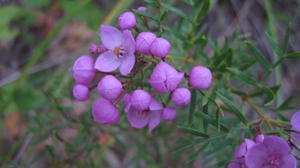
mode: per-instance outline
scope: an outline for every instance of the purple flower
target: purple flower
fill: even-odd
[[[165,120],[173,120],[176,116],[176,109],[175,108],[165,107],[162,112],[162,113],[161,117]]]
[[[190,72],[189,81],[190,86],[194,88],[199,89],[201,90],[206,89],[211,85],[212,79],[212,75],[211,71],[207,68],[202,66],[196,66],[192,68]]]
[[[173,91],[178,85],[180,83],[184,76],[184,73],[178,72],[177,72],[175,68],[174,68],[168,64],[162,61],[161,60],[159,64],[157,64],[152,73],[149,81],[148,81],[153,88],[158,91],[162,93],[168,93],[169,91]]]
[[[100,55],[97,59],[95,65],[95,69],[96,69],[102,72],[111,72],[119,68],[122,75],[128,75],[131,71],[135,63],[135,58],[134,54],[135,50],[135,44],[134,39],[130,31],[126,30],[122,33],[119,30],[112,26],[106,25],[102,25],[100,30],[102,43],[108,50]]]
[[[73,91],[73,96],[76,100],[81,101],[86,101],[89,97],[89,88],[87,86],[80,84],[76,84],[73,88],[72,93]]]
[[[151,131],[156,127],[159,125],[160,121],[161,112],[163,108],[163,106],[158,102],[154,99],[151,99],[151,101],[148,107],[148,109],[144,110],[140,110],[131,106],[128,111],[127,113],[127,117],[132,127],[137,128],[143,128],[148,125],[149,131]]]
[[[137,8],[137,10],[145,12],[147,12],[148,9],[146,7],[142,6],[141,6]]]
[[[124,13],[120,15],[118,19],[118,23],[121,28],[122,29],[124,30],[129,29],[133,29],[131,28],[135,27],[136,23],[136,19],[135,15],[131,12],[124,12]]]
[[[143,90],[137,89],[139,90],[136,90],[131,94],[130,99],[130,106],[131,106],[136,109],[139,110],[143,110],[141,111],[148,109],[149,106],[152,98],[151,99],[151,95],[147,92]]]
[[[252,147],[248,152],[245,158],[247,168],[296,168],[296,160],[294,156],[290,154],[291,150],[287,142],[279,137],[275,136],[269,136],[265,137],[262,143],[259,143]]]
[[[150,49],[150,47],[152,43],[156,38],[156,35],[150,32],[142,32],[137,36],[136,41],[136,48],[137,52],[141,53],[142,54],[151,54]]]
[[[93,59],[92,57],[87,55],[82,55],[84,56],[80,56],[75,62],[72,69],[72,73],[73,77],[78,84],[81,84],[86,85],[90,83],[93,79],[95,75],[95,71],[94,66]]]
[[[111,75],[106,75],[106,76],[102,78],[100,82],[98,83],[97,88],[98,91],[100,95],[106,99],[110,100],[114,100],[114,99],[118,98],[118,97],[122,91],[122,85],[120,81],[118,79]]]
[[[168,40],[167,40],[163,38],[156,38],[153,42],[150,47],[150,51],[152,55],[162,58],[166,57],[168,54],[170,50],[171,46],[171,45]]]
[[[240,145],[236,151],[235,150],[234,156],[238,161],[241,164],[245,164],[245,157],[247,156],[248,152],[255,144],[255,142],[250,139],[245,139],[243,143],[241,144]]]
[[[92,114],[95,121],[101,124],[105,124],[112,125],[118,122],[120,118],[120,116],[119,111],[117,107],[109,101],[103,98],[98,98],[94,103],[92,109]]]
[[[173,91],[171,99],[173,103],[174,104],[178,106],[184,106],[188,104],[189,104],[191,97],[191,91],[190,93],[189,89],[185,88],[178,88]]]

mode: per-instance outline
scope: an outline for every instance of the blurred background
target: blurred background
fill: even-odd
[[[151,0],[6,0],[0,0],[0,121],[0,165],[4,167],[25,167],[36,168],[45,167],[49,168],[60,167],[111,167],[115,168],[124,167],[191,167],[200,168],[206,161],[197,155],[193,155],[193,149],[186,150],[185,153],[181,153],[180,138],[187,135],[176,130],[176,122],[163,125],[164,129],[159,129],[151,134],[144,131],[129,128],[123,117],[124,124],[114,127],[102,127],[91,121],[90,106],[92,101],[81,103],[72,99],[71,91],[73,80],[70,74],[70,68],[77,57],[83,54],[88,54],[88,46],[93,43],[99,43],[99,24],[111,24],[116,25],[116,17],[123,11],[134,9],[140,6],[147,6],[153,15],[157,14],[159,9],[151,6]],[[208,12],[197,29],[204,31],[205,36],[221,48],[227,40],[235,44],[234,37],[253,40],[269,61],[274,60],[274,54],[266,33],[270,33],[279,45],[284,45],[286,32],[290,33],[290,41],[283,48],[291,52],[300,51],[300,0],[212,0]],[[284,62],[280,69],[281,75],[281,95],[284,100],[292,96],[291,105],[299,107],[300,79],[300,61],[295,59]],[[180,9],[188,14],[198,5],[192,0],[160,0]],[[175,23],[179,20],[178,16],[170,12],[163,23],[176,31]],[[202,50],[209,55],[213,54],[212,45],[205,45]],[[205,167],[210,167],[208,163]]]

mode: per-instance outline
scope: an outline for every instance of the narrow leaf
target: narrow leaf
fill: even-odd
[[[179,126],[178,129],[185,132],[189,133],[196,136],[200,136],[205,138],[209,138],[209,135],[206,134],[195,129],[182,126]]]
[[[242,113],[242,111],[240,111],[240,109],[235,106],[233,102],[224,95],[218,91],[217,90],[217,94],[220,99],[227,105],[225,106],[229,106],[227,107],[231,109],[230,110],[238,117],[238,119],[246,125],[247,123],[247,121],[245,117]]]
[[[246,43],[253,53],[257,60],[261,65],[264,69],[269,70],[271,67],[270,63],[268,61],[260,51],[255,47],[253,43],[249,42]]]

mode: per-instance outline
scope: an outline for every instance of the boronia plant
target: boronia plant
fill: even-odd
[[[215,50],[215,55],[211,56],[204,53],[198,53],[197,47],[204,47],[209,41],[205,36],[198,32],[196,24],[199,18],[188,18],[187,22],[192,22],[192,31],[195,36],[191,36],[190,41],[183,41],[182,34],[163,25],[162,21],[166,16],[166,10],[154,17],[146,7],[140,7],[136,10],[126,11],[118,17],[118,26],[106,25],[100,25],[100,35],[101,43],[90,45],[89,50],[90,54],[81,56],[73,63],[72,74],[76,84],[73,88],[73,95],[76,100],[81,101],[93,99],[92,116],[95,122],[99,123],[99,127],[106,125],[113,127],[119,123],[121,118],[125,116],[130,126],[139,129],[147,127],[149,131],[155,132],[163,120],[170,121],[180,117],[188,116],[187,118],[179,120],[183,123],[178,123],[177,128],[192,135],[193,138],[185,139],[188,145],[180,144],[179,148],[195,147],[197,143],[202,145],[191,157],[196,156],[202,153],[204,158],[212,153],[223,153],[213,147],[215,146],[226,149],[228,145],[232,149],[236,148],[235,152],[231,151],[229,156],[221,156],[213,161],[216,165],[231,168],[297,168],[296,152],[299,147],[300,133],[300,110],[291,118],[291,124],[278,112],[287,109],[287,102],[281,102],[274,105],[280,85],[265,87],[264,82],[285,58],[293,57],[299,53],[283,53],[271,37],[269,39],[277,53],[282,55],[281,59],[271,65],[251,41],[243,41],[241,48],[245,50],[250,49],[255,56],[242,63],[233,53],[233,49],[225,45],[223,50]],[[256,79],[250,67],[257,67],[257,61],[266,72],[261,80]],[[176,8],[163,3],[159,1],[158,5],[184,18],[186,14]],[[202,3],[199,14],[207,12],[206,6],[209,1]],[[257,114],[256,118],[250,117],[245,106]],[[187,51],[184,57],[180,56],[181,44]],[[91,92],[96,92],[96,98],[91,96]],[[267,115],[267,111],[276,114],[271,116]],[[242,106],[234,102],[243,102]]]

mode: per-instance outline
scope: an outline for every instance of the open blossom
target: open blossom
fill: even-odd
[[[120,94],[121,94],[122,90],[122,85],[120,81],[118,79],[111,75],[105,75],[100,81],[97,86],[97,89],[100,95],[106,99],[111,100],[117,99]]]
[[[212,79],[212,75],[211,71],[207,68],[202,66],[196,66],[191,69],[189,77],[189,85],[194,88],[199,89],[201,90],[206,89],[211,85]]]
[[[82,55],[84,56],[80,56],[75,62],[72,69],[72,73],[74,80],[75,78],[76,83],[86,85],[90,83],[93,79],[95,75],[95,72],[93,59],[92,57],[87,55]]]
[[[171,99],[173,103],[174,104],[178,106],[184,106],[188,104],[189,104],[191,97],[191,92],[186,88],[178,88],[173,91]]]
[[[73,91],[73,96],[76,100],[81,101],[86,101],[89,97],[89,88],[87,86],[80,84],[76,84],[73,88],[72,93]]]
[[[108,50],[100,55],[97,59],[95,63],[95,69],[96,69],[102,72],[111,72],[119,68],[122,75],[128,75],[131,71],[134,66],[135,62],[135,58],[134,54],[135,50],[135,42],[133,37],[130,31],[126,30],[123,33],[119,31],[119,30],[112,26],[106,25],[102,25],[100,31],[101,36],[101,40],[103,44]]]
[[[175,108],[165,107],[163,110],[162,114],[161,115],[162,119],[167,120],[173,120],[176,116],[176,109]]]
[[[279,137],[275,136],[266,136],[263,141],[263,142],[257,144],[250,149],[247,154],[245,158],[245,163],[246,161],[247,168],[296,168],[296,161],[295,157],[291,154],[290,155],[291,149],[287,142]]]
[[[121,14],[118,19],[118,23],[121,28],[122,29],[124,30],[129,29],[133,29],[131,28],[135,27],[136,23],[136,19],[135,15],[131,12],[125,12]]]
[[[180,72],[177,72],[176,69],[171,66],[163,61],[160,61],[156,66],[153,71],[151,75],[150,80],[148,81],[153,88],[161,93],[167,93],[170,91],[172,91],[177,88],[178,84],[180,83],[184,76],[184,73]]]
[[[150,51],[152,55],[162,58],[166,57],[168,54],[171,48],[171,45],[169,41],[163,38],[156,38],[152,43],[150,47]]]
[[[159,125],[161,116],[161,113],[163,109],[163,106],[158,102],[154,99],[152,98],[148,107],[146,110],[140,110],[132,106],[128,108],[127,115],[127,117],[132,127],[137,128],[143,128],[148,125],[149,130],[151,131]]]
[[[92,114],[95,121],[101,124],[106,124],[111,125],[116,123],[119,121],[120,117],[119,111],[117,107],[109,101],[103,98],[98,98],[94,103],[92,109]]]
[[[142,54],[151,54],[150,49],[150,47],[153,42],[156,38],[156,35],[150,32],[143,32],[139,33],[136,39],[136,48],[137,52],[138,52]]]

